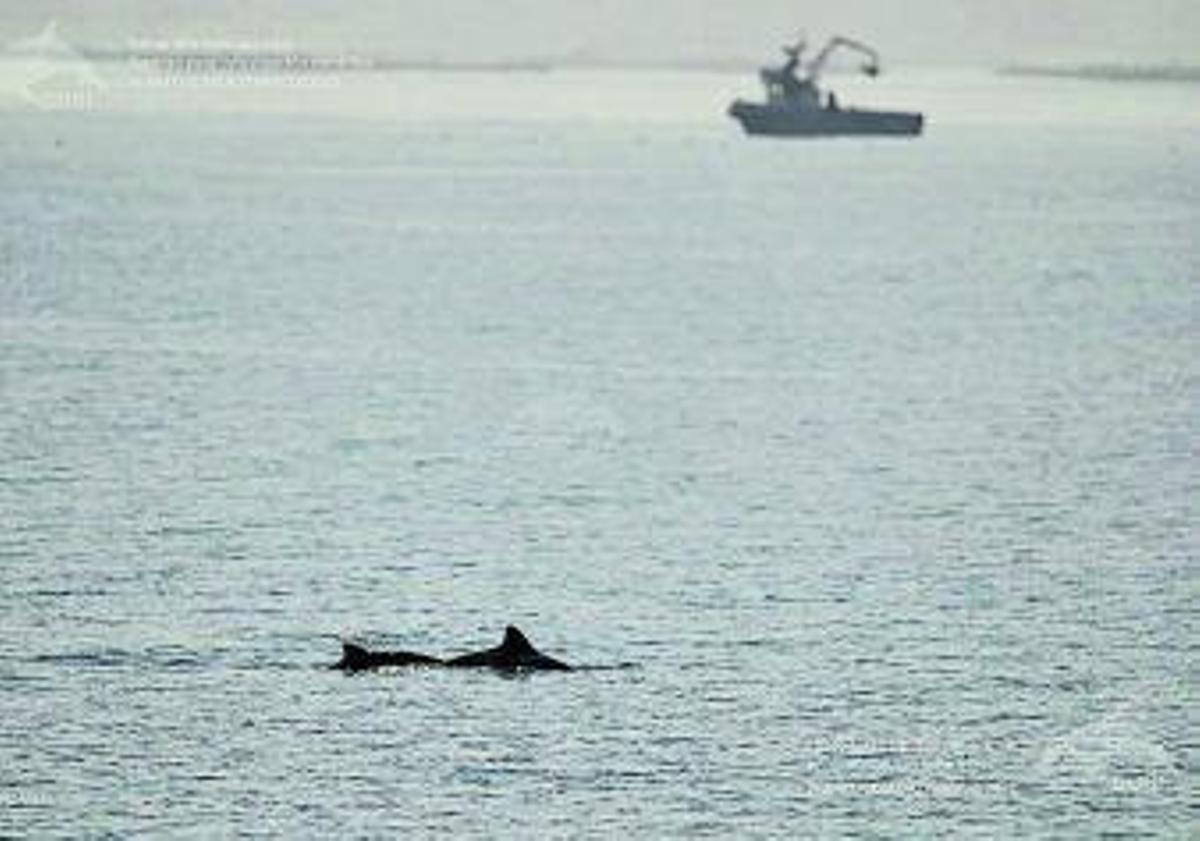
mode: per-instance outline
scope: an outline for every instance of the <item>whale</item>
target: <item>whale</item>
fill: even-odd
[[[342,641],[343,650],[342,659],[331,667],[349,672],[353,672],[398,666],[438,665],[442,663],[440,659],[419,653],[406,651],[372,651],[353,643]]]
[[[330,668],[352,673],[388,667],[422,666],[456,668],[487,668],[507,672],[540,671],[571,671],[572,667],[535,649],[524,634],[516,626],[508,625],[505,630],[501,643],[493,648],[443,659],[412,651],[372,651],[360,645],[342,640],[342,658]]]
[[[509,625],[499,646],[481,651],[458,656],[444,661],[443,665],[450,668],[484,667],[507,672],[540,670],[547,671],[571,671],[572,667],[537,650],[517,627]]]

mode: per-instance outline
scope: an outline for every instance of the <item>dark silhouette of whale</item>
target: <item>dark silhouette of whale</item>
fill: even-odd
[[[499,646],[482,651],[459,656],[445,661],[444,665],[451,668],[470,667],[488,667],[502,671],[543,670],[570,671],[571,667],[536,650],[521,631],[510,624],[505,630],[504,638]]]
[[[332,668],[353,672],[391,666],[440,665],[442,660],[419,653],[404,651],[371,651],[361,646],[343,641],[343,656]]]
[[[445,660],[414,652],[404,651],[371,651],[361,646],[343,641],[343,657],[332,668],[353,672],[392,666],[441,666],[454,668],[484,667],[509,672],[540,670],[570,671],[572,667],[537,651],[519,629],[511,625],[506,627],[504,638],[499,646]]]

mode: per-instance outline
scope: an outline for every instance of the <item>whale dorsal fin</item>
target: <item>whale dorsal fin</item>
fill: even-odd
[[[343,653],[342,658],[335,667],[351,670],[355,670],[364,667],[369,660],[370,656],[368,651],[359,645],[342,640]]]
[[[505,628],[505,633],[501,648],[507,652],[514,654],[523,654],[534,653],[535,650],[523,633],[516,626],[510,625]]]

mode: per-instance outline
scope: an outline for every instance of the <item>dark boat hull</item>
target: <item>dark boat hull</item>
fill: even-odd
[[[923,115],[919,113],[859,110],[853,109],[794,109],[737,100],[730,107],[728,113],[741,124],[746,133],[752,135],[799,137],[845,136],[915,136],[921,133],[923,126]]]

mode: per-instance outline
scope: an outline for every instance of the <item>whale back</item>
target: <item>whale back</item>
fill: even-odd
[[[349,671],[357,671],[389,666],[435,665],[442,662],[437,658],[411,651],[371,651],[359,645],[343,641],[343,658],[333,667]]]
[[[410,651],[372,651],[360,645],[342,640],[343,653],[341,660],[332,667],[350,672],[374,669],[386,666],[439,665],[451,667],[489,667],[505,671],[532,670],[570,670],[570,666],[546,655],[535,649],[524,634],[516,626],[508,625],[505,630],[501,643],[493,648],[463,655],[445,660]]]
[[[452,667],[489,667],[504,671],[533,670],[569,670],[570,667],[539,652],[516,626],[508,625],[500,645],[490,649],[463,655],[445,661],[445,665]]]

